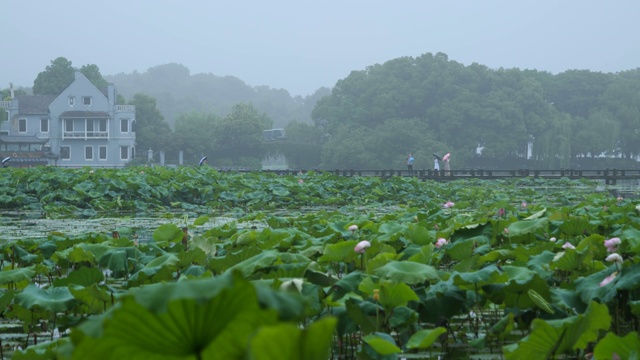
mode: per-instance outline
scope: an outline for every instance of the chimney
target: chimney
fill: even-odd
[[[108,82],[107,92],[108,96],[108,100],[111,104],[116,105],[116,95],[115,88],[114,84],[110,82],[109,84]]]

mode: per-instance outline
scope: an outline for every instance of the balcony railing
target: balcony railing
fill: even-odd
[[[108,131],[64,131],[63,134],[63,139],[108,139],[109,135]]]
[[[116,105],[116,111],[119,112],[135,112],[135,106],[133,105]]]
[[[12,101],[0,101],[0,108],[4,108],[6,109],[10,107],[11,107],[12,103]]]

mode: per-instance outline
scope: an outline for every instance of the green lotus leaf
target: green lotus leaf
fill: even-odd
[[[324,360],[330,358],[330,353],[333,334],[336,324],[336,318],[324,318],[314,323],[303,329],[294,324],[279,324],[260,328],[250,342],[250,346],[251,358],[257,360],[305,359],[312,360]]]
[[[591,301],[586,313],[558,320],[545,321],[537,318],[533,320],[530,334],[517,343],[503,347],[506,359],[545,359],[583,349],[591,342],[597,340],[599,331],[608,330],[611,325],[611,319],[606,305]]]
[[[589,221],[588,217],[584,216],[572,216],[565,219],[561,223],[559,227],[560,231],[569,236],[577,236],[581,235],[590,228]]]
[[[16,295],[15,298],[16,303],[17,303],[25,308],[30,309],[37,307],[56,313],[71,310],[76,306],[77,302],[67,287],[53,287],[46,289],[42,289],[34,285],[28,285],[21,293]]]
[[[487,262],[491,262],[492,263],[497,261],[501,261],[514,258],[514,254],[513,251],[505,249],[501,249],[499,250],[495,250],[488,253],[482,256],[478,260],[479,264],[481,265]]]
[[[528,220],[524,220],[515,222],[508,225],[507,229],[510,237],[512,237],[535,233],[537,231],[546,229],[548,224],[548,218],[542,218],[540,219]]]
[[[432,266],[409,261],[390,261],[385,265],[375,270],[376,275],[398,282],[401,282],[409,284],[418,284],[423,283],[426,281],[436,281],[440,279],[435,268]]]
[[[100,282],[104,280],[104,276],[101,270],[97,268],[91,267],[93,268],[83,267],[73,271],[65,278],[59,278],[53,281],[54,286],[66,286],[70,284],[85,286],[89,286]]]
[[[395,343],[391,337],[387,334],[380,333],[376,333],[365,336],[362,340],[372,348],[377,354],[384,355],[389,355],[399,353],[401,352],[401,349],[395,345]]]
[[[459,287],[471,290],[481,287],[488,284],[501,283],[508,281],[508,275],[502,271],[495,265],[490,265],[476,271],[466,272],[454,272],[451,277],[453,284]]]
[[[438,327],[431,329],[421,330],[412,335],[407,342],[406,347],[408,349],[426,349],[432,346],[435,341],[443,334],[447,333],[447,330],[443,327]]]
[[[333,293],[333,299],[337,300],[341,298],[346,294],[357,290],[359,285],[362,281],[364,279],[365,275],[360,272],[352,272],[346,275],[334,284],[331,290]]]
[[[194,220],[193,225],[198,226],[203,225],[209,221],[209,216],[205,215],[203,215],[198,217]]]
[[[128,258],[126,250],[113,249],[108,251],[100,258],[99,263],[101,267],[109,269],[113,272],[112,276],[116,278],[123,277],[128,270]]]
[[[382,281],[381,283],[379,303],[388,310],[401,306],[406,306],[411,301],[420,301],[417,295],[411,287],[404,283],[398,283],[387,281]]]
[[[597,345],[595,346],[593,354],[595,359],[613,359],[615,354],[620,359],[640,359],[640,337],[638,333],[634,331],[627,334],[622,338],[611,332],[607,333],[603,339],[599,341]]]
[[[318,262],[346,262],[353,261],[359,254],[354,251],[354,249],[358,242],[357,240],[351,240],[327,245],[324,249],[323,254],[318,260]]]
[[[235,265],[242,262],[247,260],[261,253],[263,251],[259,248],[254,246],[247,246],[236,252],[227,253],[223,256],[210,259],[209,264],[210,268],[216,272],[223,272]]]
[[[424,227],[419,224],[409,223],[405,232],[406,238],[414,244],[423,245],[431,244],[433,241],[433,235]]]
[[[188,282],[176,283],[175,289],[190,290],[181,294],[171,291],[168,299],[152,299],[145,296],[143,302],[135,301],[144,293],[150,295],[152,290],[138,292],[136,297],[126,297],[109,315],[110,320],[95,319],[100,325],[87,324],[80,327],[77,334],[71,334],[76,348],[73,354],[74,358],[129,359],[142,359],[241,358],[246,354],[250,337],[259,327],[276,323],[275,312],[261,309],[258,303],[254,287],[236,276],[231,287],[227,286],[200,295],[201,300],[190,296],[195,289],[204,285],[212,286],[211,282],[197,281],[196,286],[182,285]],[[166,306],[144,306],[147,301],[166,303]],[[157,287],[152,285],[154,292],[162,291],[162,287]]]
[[[35,265],[33,265],[28,267],[11,269],[7,266],[4,267],[3,271],[0,271],[0,285],[4,285],[10,283],[14,283],[22,281],[31,280],[36,273]]]
[[[625,290],[634,290],[640,288],[640,264],[637,263],[629,266],[623,266],[621,271],[619,275],[616,280],[615,287],[616,289]]]
[[[278,260],[278,253],[275,251],[269,250],[271,251],[265,251],[248,259],[234,265],[225,271],[227,272],[240,271],[244,276],[248,276],[252,274],[256,269],[260,269],[272,265],[274,261]]]
[[[174,224],[163,224],[156,229],[153,233],[152,237],[153,237],[154,241],[159,242],[164,242],[173,243],[182,241],[184,234],[181,228]]]

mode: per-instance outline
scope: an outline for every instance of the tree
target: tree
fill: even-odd
[[[248,104],[239,104],[233,107],[232,112],[215,123],[215,142],[216,148],[213,157],[217,163],[223,166],[239,166],[255,168],[261,168],[261,161],[266,155],[262,138],[262,134],[263,130],[269,129],[272,123],[268,117],[264,114],[259,114],[253,106]]]
[[[51,61],[51,65],[47,66],[43,72],[40,72],[34,82],[33,89],[34,95],[59,95],[67,86],[73,82],[75,70],[72,65],[72,62],[63,57],[59,57]]]
[[[208,114],[193,112],[182,114],[176,119],[174,127],[174,142],[177,148],[184,151],[185,160],[187,163],[196,164],[202,156],[206,156],[210,159],[209,164],[216,165],[214,159],[216,141],[214,132],[215,124],[220,121],[219,116],[212,114]]]
[[[309,124],[298,122],[290,122],[285,129],[285,141],[275,141],[267,145],[277,147],[278,151],[283,154],[289,167],[293,169],[312,169],[317,168],[320,164],[321,158],[320,158],[322,147],[322,137],[323,133],[321,129]]]
[[[108,85],[107,81],[103,78],[97,65],[93,64],[89,64],[81,67],[80,72],[91,81],[93,85],[99,89],[104,88]]]
[[[74,81],[76,69],[72,66],[72,62],[63,57],[59,57],[51,61],[51,65],[47,66],[43,72],[40,72],[34,82],[33,91],[33,95],[58,95],[68,86]],[[100,73],[98,66],[94,64],[81,66],[80,72],[84,75],[98,88],[103,88],[107,86],[107,82]]]
[[[136,106],[136,120],[134,130],[136,133],[136,145],[138,149],[145,151],[149,149],[171,151],[175,150],[172,137],[172,132],[170,127],[164,120],[162,115],[156,106],[156,100],[149,96],[142,94],[135,94],[133,98],[128,104]]]

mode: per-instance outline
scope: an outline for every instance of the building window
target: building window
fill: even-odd
[[[48,133],[49,131],[49,119],[47,118],[42,118],[40,122],[40,132],[44,133]]]
[[[107,146],[99,146],[99,160],[107,160]]]
[[[74,129],[73,123],[73,119],[65,119],[65,131],[68,132],[73,132],[73,127]]]
[[[107,132],[107,119],[100,119],[99,130],[101,132]]]
[[[19,132],[22,133],[26,133],[27,131],[27,119],[19,119]]]
[[[60,156],[62,160],[70,160],[70,147],[68,146],[61,146],[60,151]]]
[[[88,96],[84,96],[83,98],[82,96],[83,105],[88,106],[90,106],[92,103],[92,98]]]
[[[121,133],[128,133],[129,131],[129,120],[127,119],[121,119]]]
[[[69,96],[68,100],[69,106],[74,106],[75,104],[75,97],[73,96]]]
[[[85,146],[85,160],[93,160],[93,146]]]
[[[129,158],[129,148],[126,146],[121,146],[120,149],[120,156],[121,160],[128,160]]]

